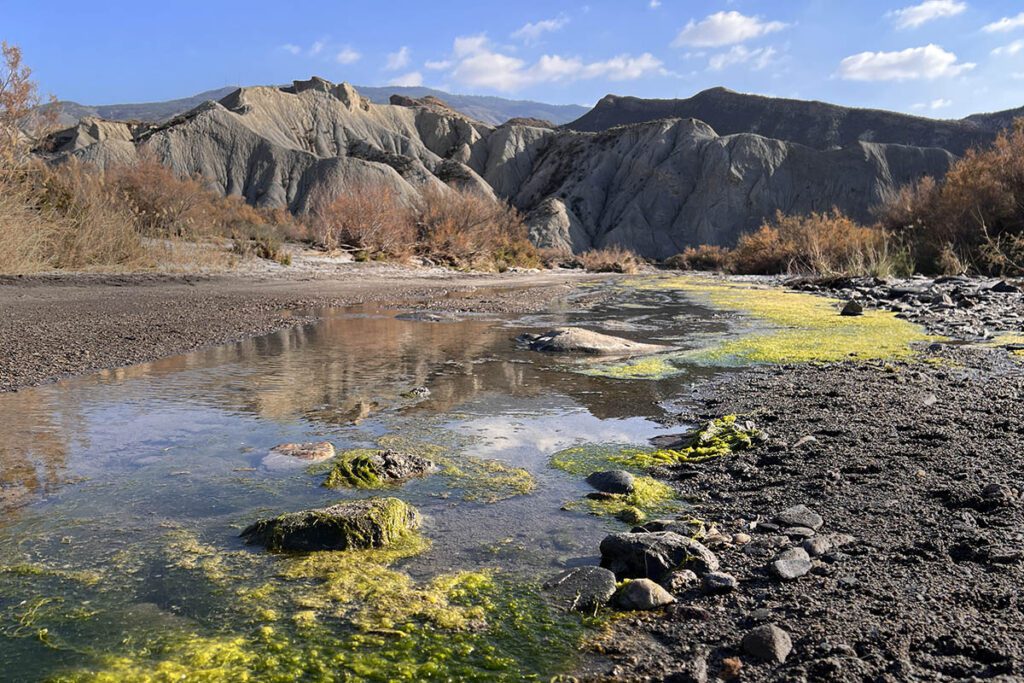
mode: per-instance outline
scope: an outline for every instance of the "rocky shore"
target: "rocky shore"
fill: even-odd
[[[872,307],[892,308],[951,339],[905,361],[756,367],[690,387],[674,420],[690,424],[730,413],[754,420],[767,437],[758,447],[700,463],[658,468],[654,475],[672,484],[693,507],[687,516],[700,520],[701,544],[714,559],[683,554],[683,570],[660,572],[652,557],[671,557],[684,533],[666,543],[662,533],[636,533],[647,548],[643,571],[669,593],[654,610],[635,612],[597,644],[583,671],[589,680],[708,681],[712,680],[787,681],[1021,680],[1024,675],[1024,613],[1018,588],[1024,584],[1024,473],[1019,446],[1024,429],[1024,363],[1007,335],[1021,334],[1022,296],[1013,283],[948,279],[892,283],[857,281],[798,284]]]

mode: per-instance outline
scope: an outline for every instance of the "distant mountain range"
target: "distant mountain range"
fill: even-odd
[[[387,104],[392,94],[418,99],[429,96],[437,97],[456,110],[473,119],[493,125],[499,125],[511,119],[539,119],[560,125],[583,116],[590,109],[579,105],[556,105],[524,100],[513,100],[489,96],[459,95],[424,87],[357,87],[359,93],[377,104]],[[209,100],[218,101],[238,89],[236,85],[203,92],[190,97],[160,102],[101,105],[85,105],[69,101],[60,101],[60,124],[70,126],[82,118],[89,116],[118,121],[134,121],[163,122],[188,111]]]
[[[959,120],[939,120],[887,111],[847,107],[828,103],[742,94],[723,88],[712,88],[685,99],[658,100],[607,95],[592,110],[564,127],[581,132],[599,132],[617,126],[671,118],[696,119],[707,123],[720,135],[747,133],[798,143],[821,150],[842,148],[861,142],[889,143],[922,147],[939,147],[960,156],[970,147],[989,143],[999,130],[1010,125],[1015,117],[1024,114],[1024,108],[988,114],[978,114]]]

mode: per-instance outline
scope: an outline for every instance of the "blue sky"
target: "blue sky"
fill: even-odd
[[[590,105],[607,93],[666,98],[686,96],[720,84],[739,91],[883,108],[945,118],[1024,105],[1024,1],[1012,0],[620,0],[582,4],[555,0],[506,2],[339,2],[267,1],[231,2],[180,0],[158,3],[45,0],[0,0],[0,37],[21,46],[43,92],[79,102],[96,104],[169,99],[220,86],[282,83],[312,75],[366,85],[419,84],[456,92]]]

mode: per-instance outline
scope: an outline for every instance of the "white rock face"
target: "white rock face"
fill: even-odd
[[[86,119],[50,139],[52,156],[75,156],[101,165],[130,162],[145,147],[180,174],[200,174],[224,194],[241,196],[253,204],[307,212],[317,197],[330,198],[363,184],[385,183],[410,200],[425,187],[467,187],[508,200],[527,214],[531,238],[539,245],[576,251],[619,244],[651,257],[667,257],[695,244],[730,244],[777,211],[801,213],[840,208],[856,218],[868,218],[871,206],[889,195],[898,186],[924,175],[943,176],[953,157],[943,150],[861,142],[848,148],[823,151],[747,133],[720,137],[710,126],[694,119],[665,119],[590,134],[525,125],[491,126],[472,120],[436,102],[410,100],[391,105],[371,104],[350,86],[315,78],[285,87],[245,87],[157,127]]]

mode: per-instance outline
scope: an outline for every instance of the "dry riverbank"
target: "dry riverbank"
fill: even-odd
[[[538,273],[462,274],[441,269],[369,264],[339,264],[324,273],[223,274],[206,276],[148,274],[132,275],[66,274],[0,278],[0,391],[9,391],[91,371],[134,364],[267,333],[314,320],[316,309],[372,302],[429,309],[492,312],[524,312],[542,309],[557,297],[567,294],[574,283],[596,277],[568,271],[551,271]]]

